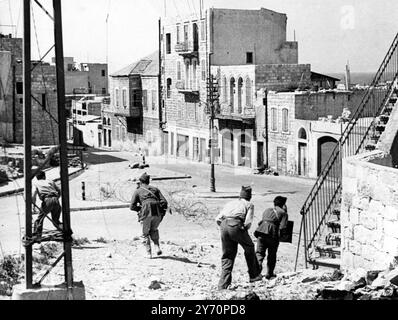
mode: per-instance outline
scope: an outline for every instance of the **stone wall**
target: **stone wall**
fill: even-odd
[[[380,151],[375,151],[367,154],[344,159],[343,164],[342,209],[341,213],[342,235],[342,261],[341,265],[344,270],[352,268],[363,268],[369,270],[385,270],[398,254],[398,170],[368,162],[378,158],[382,158],[388,155]]]
[[[256,90],[264,89],[265,88],[270,91],[284,90],[289,89],[295,89],[300,86],[305,87],[309,87],[311,84],[311,65],[307,64],[264,64],[262,65],[256,65],[255,71],[256,75],[255,83],[256,87]]]
[[[263,9],[257,10],[212,9],[213,14],[212,39],[212,45],[214,49],[213,63],[216,65],[239,65],[246,64],[246,52],[253,52],[254,64],[298,63],[298,47],[296,42],[290,43],[286,43],[286,35],[287,17],[286,15],[262,8]]]

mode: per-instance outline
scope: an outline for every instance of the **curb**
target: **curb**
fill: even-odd
[[[99,206],[88,207],[76,208],[71,208],[70,211],[71,212],[91,211],[106,210],[119,209],[123,209],[128,208],[131,206],[128,204],[120,204],[122,205],[117,205]]]
[[[238,199],[239,197],[239,195],[200,195],[200,193],[197,197],[201,199]]]
[[[2,198],[10,196],[15,194],[19,194],[23,192],[25,188],[23,187],[21,188],[20,188],[3,192],[0,192],[0,198]],[[81,174],[87,168],[82,168],[84,169],[79,169],[78,171],[74,172],[69,175],[69,178],[73,178],[72,179]],[[53,180],[56,182],[60,181],[60,177]],[[11,182],[12,184],[12,181]]]

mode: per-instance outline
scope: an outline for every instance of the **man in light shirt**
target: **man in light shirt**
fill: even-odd
[[[36,176],[36,180],[33,184],[33,195],[32,199],[33,203],[35,206],[37,195],[42,202],[41,209],[39,215],[34,224],[34,229],[33,236],[39,239],[42,235],[43,225],[45,217],[51,212],[51,218],[52,222],[57,229],[62,229],[62,223],[59,222],[62,210],[59,201],[61,194],[60,190],[54,181],[46,179],[46,175],[44,171],[40,171]]]
[[[216,222],[220,226],[222,246],[222,272],[218,286],[219,290],[228,289],[232,281],[232,272],[235,260],[238,250],[238,244],[243,247],[249,274],[250,282],[254,282],[262,280],[261,271],[256,257],[254,244],[248,233],[253,221],[254,215],[254,205],[250,202],[252,197],[252,191],[251,187],[242,187],[239,199],[232,201],[227,204],[216,218]]]

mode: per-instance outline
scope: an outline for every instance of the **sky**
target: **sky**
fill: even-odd
[[[313,71],[324,73],[343,73],[348,60],[352,72],[376,72],[395,36],[398,30],[398,0],[244,0],[204,0],[204,7],[247,9],[258,9],[262,7],[287,14],[288,19],[287,40],[292,42],[295,33],[299,46],[299,63],[310,63]],[[199,13],[200,0],[63,0],[62,5],[63,21],[64,55],[74,57],[76,62],[108,62],[110,74],[150,54],[158,48],[158,19],[163,16],[181,16],[191,13]],[[32,1],[32,54],[35,59],[44,54],[53,44],[53,21]],[[22,0],[0,0],[0,32],[22,37],[23,28],[22,13]],[[38,0],[47,10],[52,13],[52,0]]]

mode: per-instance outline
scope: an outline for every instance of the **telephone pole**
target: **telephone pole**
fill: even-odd
[[[25,187],[24,193],[25,195],[25,226],[26,238],[28,239],[32,238],[32,177],[32,128],[31,79],[31,45],[30,10],[31,0],[24,0],[23,4],[24,26],[23,49],[23,70],[24,92],[24,109],[23,113],[24,135],[24,165]],[[25,247],[25,273],[26,289],[32,289],[33,285],[32,256],[32,244],[30,244]]]
[[[210,164],[211,168],[210,173],[210,191],[216,193],[215,180],[215,162],[214,164],[215,158],[215,148],[214,141],[215,143],[214,130],[214,125],[215,113],[214,109],[213,90],[213,79],[211,71],[211,57],[212,53],[209,53],[209,63],[208,94],[208,106],[210,115],[209,128],[209,146]]]
[[[65,280],[67,285],[69,297],[72,298],[73,282],[72,253],[72,236],[70,217],[69,186],[68,163],[67,137],[66,122],[65,99],[65,83],[64,66],[63,43],[62,23],[61,0],[53,0],[54,16],[54,27],[55,49],[56,67],[57,89],[58,116],[59,126],[60,154],[60,169],[61,181],[62,203],[62,213],[64,240],[64,250],[65,256],[64,260]]]

